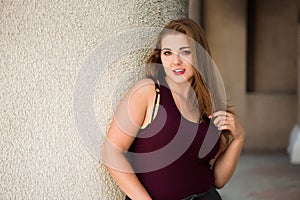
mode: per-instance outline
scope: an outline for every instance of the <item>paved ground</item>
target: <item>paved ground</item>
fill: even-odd
[[[228,184],[223,189],[219,191],[223,199],[224,200],[281,200],[285,199],[290,200],[300,200],[300,165],[294,165],[290,164],[288,154],[282,153],[243,153],[236,172]]]

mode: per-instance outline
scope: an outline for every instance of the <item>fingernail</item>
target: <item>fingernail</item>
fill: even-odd
[[[210,119],[213,117],[210,115],[207,117]]]

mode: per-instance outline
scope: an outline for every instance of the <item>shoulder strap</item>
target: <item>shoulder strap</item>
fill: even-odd
[[[156,110],[157,107],[159,103],[158,104],[158,100],[160,96],[160,89],[159,82],[156,80],[154,80],[155,86],[156,95],[154,104],[151,118],[151,122],[153,121]]]

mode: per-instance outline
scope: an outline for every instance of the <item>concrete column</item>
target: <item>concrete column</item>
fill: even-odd
[[[248,129],[247,146],[248,149],[262,150],[267,150],[271,151],[278,150],[284,151],[288,145],[289,135],[295,123],[297,115],[296,109],[297,107],[297,97],[296,93],[297,83],[296,71],[297,67],[296,63],[297,57],[297,45],[295,41],[297,40],[297,16],[296,1],[293,0],[283,1],[262,0],[264,1],[256,1],[254,25],[255,29],[254,42],[254,58],[253,60],[254,66],[248,66],[254,68],[254,76],[255,88],[253,92],[247,95],[247,107],[249,111],[247,114],[247,131]]]
[[[300,22],[300,0],[297,0],[297,8],[298,12],[297,10],[298,14],[298,22]]]
[[[298,128],[300,132],[300,19],[298,22],[298,29],[297,46],[297,53],[298,57],[297,61],[298,71],[298,77],[297,75],[298,79],[297,78],[298,82],[298,86],[297,90],[298,98],[298,110],[297,108],[298,113],[297,120],[298,118],[297,122]],[[299,2],[299,8],[300,6],[300,0]],[[300,15],[300,9],[299,11],[299,17]],[[300,141],[300,136],[299,139]]]
[[[203,0],[189,0],[189,18],[190,18],[194,20],[200,24],[202,24],[202,12],[201,14],[202,8],[202,4]]]
[[[143,26],[160,26],[171,19],[187,16],[187,2],[179,0],[153,1],[115,0],[117,1],[91,0],[52,1],[39,0],[23,1],[7,0],[0,2],[1,13],[0,56],[0,124],[1,129],[0,140],[0,190],[1,198],[8,199],[123,199],[123,194],[109,177],[102,164],[96,159],[97,155],[93,155],[93,147],[86,143],[82,134],[78,130],[74,115],[76,108],[74,108],[74,88],[79,73],[94,49],[99,50],[99,54],[111,54],[118,45],[111,41],[111,45],[101,49],[101,45],[115,36],[131,29]],[[127,52],[102,71],[99,81],[95,83],[94,113],[103,133],[106,131],[117,103],[114,95],[118,98],[122,96],[135,80],[142,76],[141,62],[148,51],[144,50],[138,53]]]
[[[211,49],[213,58],[219,69],[223,77],[227,94],[228,103],[234,106],[234,109],[242,122],[245,122],[245,116],[246,84],[246,42],[246,9],[245,0],[230,0],[226,1],[218,0],[206,0],[204,3],[204,26]]]
[[[300,127],[300,20],[299,18],[298,25],[298,29],[297,46],[297,53],[298,57],[297,61],[298,69],[298,90],[297,92],[298,96],[298,117],[297,115],[298,121],[298,127]],[[300,8],[299,10],[299,17],[300,15]],[[299,9],[300,7],[300,2],[299,4]]]
[[[298,98],[298,117],[297,115],[298,121],[298,127],[300,127],[300,0],[297,1],[297,5],[298,23],[297,40],[297,53],[298,57],[297,61],[298,69],[298,80],[297,78],[298,84],[298,92],[297,90]]]
[[[252,68],[254,68],[254,88],[255,92],[263,94],[271,93],[276,94],[292,94],[296,92],[297,84],[297,70],[295,62],[297,56],[296,53],[297,45],[295,41],[297,37],[297,9],[296,2],[293,0],[280,1],[268,0],[263,0],[256,2],[255,15],[254,27],[255,31],[253,41],[255,54]]]

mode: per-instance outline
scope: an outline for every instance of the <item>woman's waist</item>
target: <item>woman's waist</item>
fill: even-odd
[[[203,193],[206,192],[213,186],[215,178],[212,170],[210,170],[209,166],[199,166],[196,168],[189,167],[188,163],[184,168],[177,168],[173,166],[164,168],[156,171],[144,173],[138,173],[137,175],[140,181],[146,189],[154,199],[182,199],[193,194]]]

